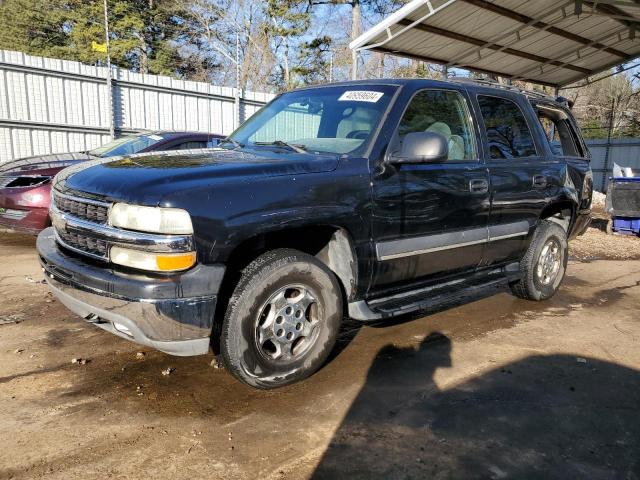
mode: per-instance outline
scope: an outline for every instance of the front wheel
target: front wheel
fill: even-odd
[[[538,301],[548,299],[556,293],[565,275],[568,258],[567,235],[561,226],[551,221],[545,220],[540,222],[529,247],[520,263],[520,271],[521,279],[510,285],[513,294],[521,298]]]
[[[265,389],[279,387],[306,378],[320,368],[333,348],[342,318],[342,294],[334,274],[322,263],[310,255],[292,249],[281,249],[265,253],[252,262],[244,271],[230,300],[222,327],[221,348],[222,360],[228,370],[238,379],[251,386]]]

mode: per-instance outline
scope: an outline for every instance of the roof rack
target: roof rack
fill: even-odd
[[[455,77],[453,78],[447,78],[448,81],[460,83],[468,83],[511,91],[523,94],[532,97],[554,100],[554,97],[545,93],[541,92],[523,89],[513,85],[502,84],[497,82],[483,79],[478,79],[466,77]]]

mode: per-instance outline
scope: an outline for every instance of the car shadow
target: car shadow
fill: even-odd
[[[451,340],[435,331],[428,335],[417,348],[388,346],[379,351],[371,366],[365,383],[333,437],[313,475],[312,479],[359,479],[456,478],[635,479],[640,478],[640,372],[615,364],[594,359],[563,355],[531,356],[506,366],[482,372],[470,380],[441,389],[433,379],[437,369],[451,367]]]

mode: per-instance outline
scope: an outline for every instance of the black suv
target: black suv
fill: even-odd
[[[246,384],[267,389],[300,380],[317,370],[329,355],[344,316],[365,321],[420,311],[484,283],[507,280],[516,296],[541,301],[555,294],[564,276],[567,262],[567,240],[583,232],[589,224],[592,182],[588,151],[565,101],[505,86],[424,80],[381,80],[340,83],[288,92],[270,102],[211,153],[94,161],[66,169],[55,178],[51,211],[53,226],[39,234],[38,248],[47,280],[58,299],[86,320],[117,335],[175,355],[206,354],[212,345],[230,372]]]

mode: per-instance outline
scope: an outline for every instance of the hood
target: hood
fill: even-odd
[[[63,170],[55,179],[55,188],[59,190],[81,192],[115,201],[120,201],[145,205],[157,205],[168,195],[187,190],[202,188],[219,181],[242,181],[267,177],[287,175],[299,175],[331,171],[337,167],[338,155],[322,155],[302,154],[275,149],[258,149],[228,150],[219,148],[211,149],[207,153],[185,154],[171,153],[95,160]]]
[[[27,176],[38,175],[53,175],[64,168],[82,162],[97,158],[85,153],[78,152],[74,153],[53,154],[40,156],[27,157],[11,161],[0,165],[0,175],[5,176],[18,176],[23,175]]]

